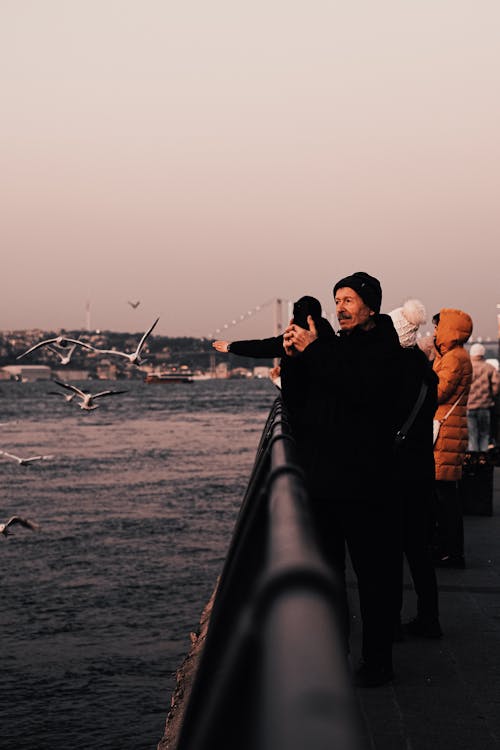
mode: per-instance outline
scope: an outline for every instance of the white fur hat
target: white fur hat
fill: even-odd
[[[486,351],[484,346],[482,344],[478,343],[474,343],[470,348],[470,349],[469,353],[471,357],[484,357]]]
[[[418,329],[420,325],[426,322],[426,311],[422,302],[416,299],[410,299],[405,302],[403,306],[395,309],[389,313],[399,338],[401,346],[406,348],[414,346],[416,343]]]

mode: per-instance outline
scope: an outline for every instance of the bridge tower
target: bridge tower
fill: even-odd
[[[275,301],[275,336],[279,336],[283,331],[282,309],[283,305],[283,300],[278,297]]]

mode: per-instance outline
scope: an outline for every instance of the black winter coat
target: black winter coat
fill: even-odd
[[[437,398],[438,378],[426,356],[419,347],[415,346],[411,348],[403,348],[401,359],[401,380],[399,394],[401,400],[398,413],[398,423],[401,428],[409,415],[417,399],[422,383],[426,383],[427,389],[425,398],[412,424],[407,433],[406,439],[396,449],[397,466],[399,474],[399,480],[403,482],[410,482],[415,479],[433,482],[435,477],[435,471],[432,427],[433,419],[437,406]]]
[[[358,498],[369,500],[372,487],[380,487],[394,472],[394,439],[403,414],[403,421],[413,404],[412,395],[403,388],[405,362],[402,348],[390,317],[382,314],[377,316],[375,327],[367,331],[358,328],[349,333],[343,332],[336,336],[315,340],[299,357],[283,358],[282,369],[283,397],[292,414],[292,423],[311,491],[315,497],[330,498],[351,491]]]

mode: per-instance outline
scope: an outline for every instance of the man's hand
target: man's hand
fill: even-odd
[[[292,356],[297,352],[302,352],[313,342],[318,338],[317,329],[311,316],[307,316],[308,329],[304,329],[293,323],[293,318],[289,325],[285,330],[283,339],[285,351],[288,356]]]
[[[213,342],[212,343],[212,347],[216,349],[216,350],[220,352],[227,353],[228,351],[228,346],[229,342],[227,341],[221,340],[217,340]]]

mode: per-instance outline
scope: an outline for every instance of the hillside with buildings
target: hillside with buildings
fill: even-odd
[[[68,364],[62,365],[61,357],[65,350],[50,346],[43,346],[19,359],[17,358],[37,343],[62,336],[88,343],[96,349],[129,352],[135,351],[143,333],[106,331],[92,332],[77,330],[44,331],[39,329],[0,332],[0,379],[34,380],[61,377],[74,380],[91,378],[102,379],[117,379],[144,378],[148,373],[181,370],[212,377],[242,377],[254,375],[255,368],[272,366],[272,360],[259,360],[227,354],[220,354],[213,349],[211,340],[191,337],[170,337],[150,335],[141,353],[145,361],[141,366],[132,365],[125,359],[112,355],[104,355],[76,346]]]

